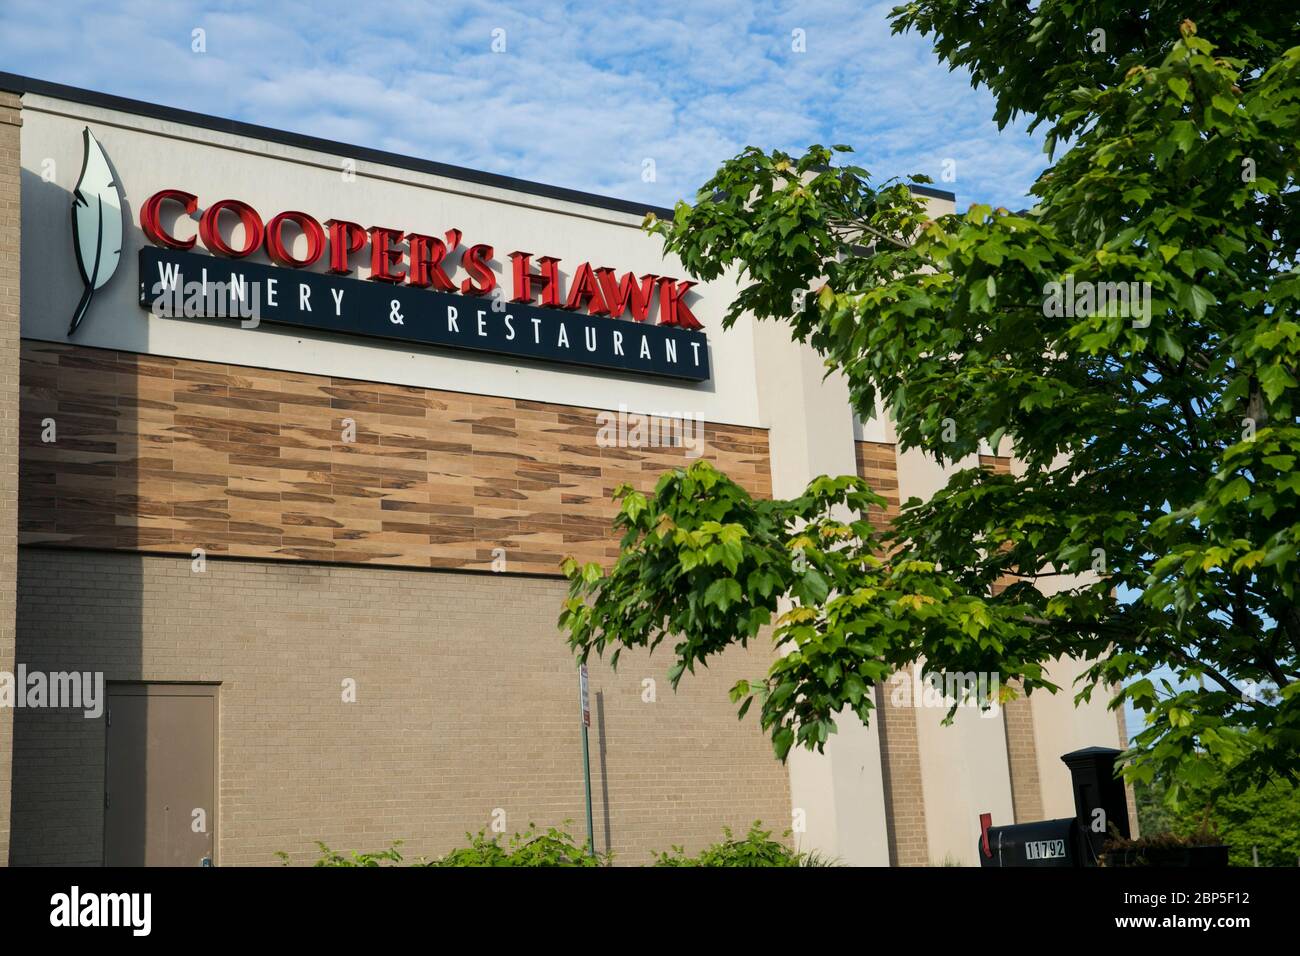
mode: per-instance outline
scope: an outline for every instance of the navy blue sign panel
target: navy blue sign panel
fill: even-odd
[[[494,353],[514,357],[615,370],[642,375],[701,381],[711,378],[707,340],[704,332],[506,302],[503,311],[494,310],[491,299],[218,258],[186,251],[146,247],[139,254],[141,305],[161,316],[178,319],[223,319],[252,328],[252,315],[257,321],[311,330]]]

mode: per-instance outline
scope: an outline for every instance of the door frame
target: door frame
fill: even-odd
[[[110,703],[113,696],[177,696],[212,697],[214,706],[213,737],[213,804],[208,825],[212,836],[212,866],[219,866],[220,844],[220,769],[221,681],[167,680],[106,680],[105,705],[106,713],[111,721]],[[107,866],[107,806],[109,771],[109,723],[106,719],[104,730],[104,771],[101,792],[101,867]]]

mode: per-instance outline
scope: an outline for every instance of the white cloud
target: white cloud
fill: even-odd
[[[959,201],[1019,206],[1042,163],[1041,138],[995,129],[992,98],[938,64],[923,38],[890,34],[885,3],[870,7],[820,0],[745,6],[722,2],[524,4],[466,0],[453,6],[400,0],[377,7],[348,3],[162,2],[131,0],[110,12],[86,1],[53,6],[42,0],[7,0],[0,12],[0,64],[11,72],[319,136],[661,205],[691,197],[720,161],[747,145],[798,150],[813,142],[848,143],[878,179],[923,172],[938,180],[944,159],[956,159],[957,181],[938,185],[956,190]],[[192,30],[206,30],[207,53],[191,52]],[[505,29],[506,53],[490,51],[495,29]],[[791,49],[791,30],[805,31],[807,52]],[[642,161],[653,157],[658,179],[643,182]]]

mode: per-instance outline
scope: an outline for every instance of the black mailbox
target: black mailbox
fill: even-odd
[[[1065,818],[1015,825],[988,827],[981,840],[980,865],[987,867],[1080,867],[1080,836],[1075,818]]]
[[[991,813],[980,815],[981,834],[979,850],[981,865],[987,867],[1040,866],[1065,867],[1095,866],[1103,843],[1111,829],[1129,837],[1127,796],[1123,783],[1114,776],[1114,762],[1121,752],[1111,748],[1091,747],[1062,756],[1071,773],[1076,816],[1071,818],[998,826],[991,826]]]
[[[1070,768],[1078,828],[1086,841],[1089,855],[1088,865],[1095,864],[1112,829],[1126,838],[1130,837],[1127,796],[1123,782],[1114,775],[1114,763],[1121,752],[1112,748],[1090,747],[1064,755],[1061,759]]]

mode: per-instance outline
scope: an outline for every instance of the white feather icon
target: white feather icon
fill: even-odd
[[[71,322],[67,335],[72,336],[83,319],[94,292],[106,284],[115,272],[120,261],[123,235],[123,213],[117,185],[103,149],[87,127],[84,131],[84,156],[82,172],[75,190],[72,208],[72,220],[75,250],[85,289]]]

